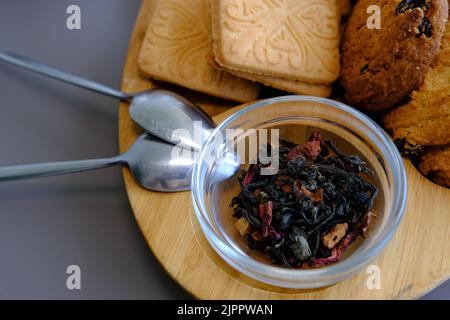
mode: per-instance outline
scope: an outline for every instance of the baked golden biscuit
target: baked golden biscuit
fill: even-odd
[[[383,123],[386,129],[390,131],[394,139],[398,141],[403,140],[411,147],[445,145],[450,143],[450,27],[447,25],[447,29],[442,39],[441,49],[433,65],[426,74],[423,82],[418,90],[412,93],[410,102],[392,111],[384,118]]]
[[[448,17],[448,5],[447,0],[428,0],[424,1],[396,0],[359,0],[354,7],[350,17],[343,37],[341,82],[346,91],[346,100],[350,105],[369,111],[383,111],[391,109],[404,101],[422,82],[426,73],[439,50],[442,36],[445,30],[445,24]],[[381,13],[381,29],[368,29],[367,24],[368,17],[367,8],[371,5],[379,6]]]
[[[298,81],[326,84],[330,84],[338,78],[340,66],[339,61],[339,42],[340,14],[336,0],[304,0],[300,1],[284,0],[267,1],[255,0],[214,0],[212,4],[214,51],[214,55],[218,64],[230,70]]]
[[[242,78],[249,80],[258,82],[271,87],[285,91],[301,95],[306,95],[322,97],[329,97],[332,91],[331,85],[320,84],[316,84],[299,81],[295,81],[279,78],[249,73],[238,71],[229,71],[230,73]]]
[[[213,55],[212,57],[211,55],[210,62],[215,68],[224,70],[241,78],[249,80],[258,82],[267,86],[293,93],[303,95],[308,95],[322,97],[328,97],[331,93],[332,87],[328,85],[316,84],[312,84],[304,82],[288,80],[280,78],[271,77],[231,70],[228,70],[217,64]]]
[[[403,140],[407,143],[409,147],[426,146],[435,146],[444,145],[450,143],[450,99],[448,96],[441,104],[432,106],[428,108],[419,107],[413,102],[407,105],[413,108],[406,108],[403,106],[395,111],[395,115],[391,115],[384,123],[388,123],[386,126],[392,133],[394,140],[399,141]],[[396,124],[394,117],[404,118]],[[394,121],[391,125],[389,121]]]
[[[172,83],[221,98],[242,102],[247,102],[255,99],[259,93],[259,85],[253,82],[238,78],[222,70],[217,70],[210,65],[208,60],[211,53],[212,44],[209,0],[155,0],[154,10],[139,56],[139,66],[142,72],[152,78]]]
[[[431,152],[424,156],[419,166],[420,172],[431,180],[440,185],[445,186],[450,188],[450,146],[447,146]]]
[[[425,153],[420,159],[419,170],[423,174],[436,183],[450,188],[450,28],[448,24],[446,31],[442,39],[441,49],[434,63],[426,74],[423,82],[418,90],[412,93],[410,102],[390,112],[383,120],[384,126],[391,132],[394,139],[401,147],[403,152],[415,156]]]

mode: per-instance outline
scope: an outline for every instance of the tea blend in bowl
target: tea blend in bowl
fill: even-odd
[[[279,151],[279,172],[274,175],[261,175],[262,163],[252,164],[240,179],[241,193],[233,199],[231,205],[234,211],[234,216],[237,220],[235,224],[241,235],[247,237],[249,247],[266,255],[276,264],[289,268],[302,268],[319,267],[340,261],[347,247],[359,237],[365,237],[366,230],[374,215],[373,204],[379,190],[365,178],[374,174],[357,155],[345,155],[331,141],[323,139],[317,130],[311,136],[308,142],[299,145],[286,141],[281,141]]]

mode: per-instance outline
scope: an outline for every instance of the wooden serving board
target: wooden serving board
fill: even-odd
[[[122,171],[132,209],[142,232],[149,246],[161,264],[176,281],[195,297],[205,299],[407,299],[420,297],[450,277],[450,190],[437,186],[422,177],[409,161],[405,161],[409,180],[409,190],[406,214],[396,234],[386,249],[373,263],[381,268],[381,289],[370,290],[367,286],[368,274],[364,271],[349,279],[327,288],[312,290],[291,290],[273,287],[257,282],[241,274],[229,266],[216,254],[202,234],[191,205],[190,192],[165,194],[147,191],[137,185],[126,168]],[[144,0],[130,43],[123,76],[122,89],[126,92],[134,92],[153,87],[152,83],[140,75],[137,64],[139,50],[152,12],[152,0]],[[122,152],[128,149],[141,132],[133,123],[129,117],[127,104],[121,103],[119,129],[120,137],[120,148]],[[219,122],[225,118],[224,112],[229,114],[229,105],[182,89],[171,87],[192,99],[200,105]]]

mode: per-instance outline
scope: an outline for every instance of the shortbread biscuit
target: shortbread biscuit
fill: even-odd
[[[232,70],[228,70],[218,64],[215,60],[213,54],[210,59],[210,62],[215,68],[224,70],[241,78],[249,80],[258,82],[267,86],[268,86],[285,91],[301,95],[308,95],[322,97],[326,97],[330,96],[333,87],[329,86],[320,84],[312,84],[304,82],[288,80],[284,79],[254,74]]]
[[[228,71],[231,73],[241,78],[247,79],[253,81],[255,81],[268,86],[285,91],[301,95],[308,95],[322,97],[329,97],[333,88],[329,85],[317,84],[312,84],[304,82],[299,81],[295,81],[278,78],[267,76],[262,76],[257,74],[253,74],[239,71]]]
[[[448,15],[448,5],[447,0],[432,0],[420,1],[398,0],[358,0],[349,19],[343,39],[342,52],[342,64],[341,81],[346,91],[346,100],[350,105],[369,111],[383,111],[391,109],[408,98],[412,91],[417,89],[422,82],[429,67],[438,52]],[[381,13],[381,29],[370,29],[366,26],[368,17],[367,8],[371,5],[379,6]]]
[[[428,71],[420,88],[412,93],[410,102],[390,112],[383,120],[384,127],[389,130],[395,140],[404,140],[411,147],[445,145],[450,143],[450,28],[447,24],[447,29],[442,39],[441,49],[434,64]]]
[[[253,82],[238,78],[224,71],[217,70],[210,65],[208,61],[212,49],[211,24],[211,15],[209,0],[156,0],[151,20],[141,50],[139,58],[139,67],[143,73],[155,79],[169,82],[211,95],[240,102],[246,102],[256,99],[259,93],[259,85]]]
[[[432,151],[423,157],[419,167],[420,172],[431,180],[440,185],[450,188],[450,146],[446,146],[436,150]]]
[[[214,54],[218,63],[226,69],[291,80],[325,84],[329,84],[336,80],[339,74],[339,42],[340,14],[336,0],[304,0],[300,1],[284,0],[269,1],[253,0],[216,0],[212,2],[213,22]]]

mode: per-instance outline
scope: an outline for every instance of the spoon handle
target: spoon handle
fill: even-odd
[[[121,100],[129,100],[132,96],[101,84],[57,69],[43,64],[30,58],[2,50],[0,50],[0,61],[2,61],[16,66],[31,71],[44,75],[54,79],[60,80],[67,83],[93,91],[117,98]]]
[[[73,161],[57,162],[36,164],[12,166],[6,167],[0,167],[0,182],[23,179],[34,178],[65,174],[86,171],[115,166],[120,164],[124,164],[125,160],[120,156],[118,157],[103,159],[85,160]]]

